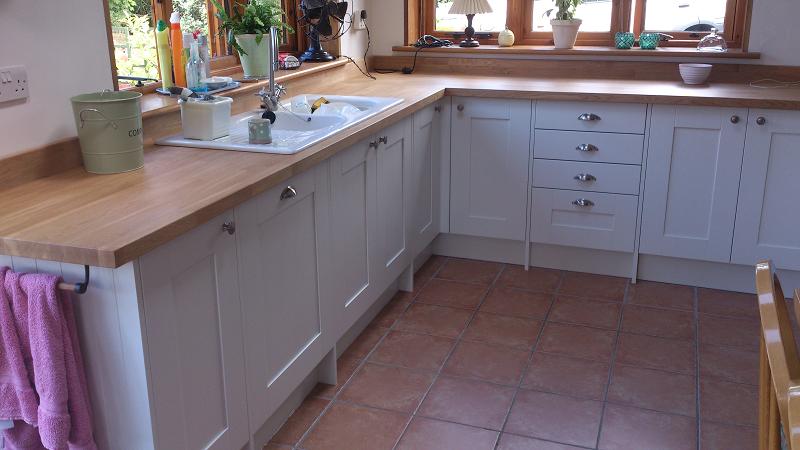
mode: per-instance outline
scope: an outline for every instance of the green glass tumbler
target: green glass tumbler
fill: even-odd
[[[628,32],[617,32],[615,35],[615,44],[617,49],[628,49],[632,48],[635,42],[635,37],[634,33]]]
[[[639,45],[641,49],[650,50],[657,48],[660,40],[660,35],[657,33],[641,33],[639,40]]]

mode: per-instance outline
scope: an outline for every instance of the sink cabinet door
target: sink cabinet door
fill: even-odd
[[[224,450],[242,448],[249,440],[245,391],[245,376],[235,237],[223,231],[223,223],[233,220],[233,213],[228,213],[209,222],[140,258],[139,263],[143,304],[156,446],[160,449],[213,449]]]
[[[376,166],[376,187],[377,199],[376,217],[379,278],[380,276],[379,291],[383,290],[403,272],[410,265],[411,250],[408,238],[409,234],[410,215],[408,209],[411,197],[410,175],[411,173],[412,119],[406,119],[389,127],[378,134],[379,144],[375,150]]]
[[[750,110],[736,221],[732,262],[753,266],[759,259],[772,259],[778,268],[800,271],[800,210],[797,205],[797,198],[800,193],[797,173],[800,168],[800,113],[794,111]]]
[[[730,262],[743,150],[745,140],[747,109],[655,105],[653,109],[648,151],[640,249],[641,253],[718,262]]]
[[[411,238],[413,255],[417,255],[430,244],[440,231],[441,153],[441,128],[444,115],[444,102],[439,102],[416,113],[413,117],[413,138],[411,172],[411,182],[412,194],[409,209],[411,213]]]
[[[320,280],[327,280],[326,269],[329,223],[327,163],[323,163],[246,202],[236,209],[238,255],[243,318],[249,416],[252,430],[257,430],[334,346],[331,340],[331,302],[322,300],[327,295]]]
[[[351,327],[379,295],[376,278],[379,271],[374,263],[379,262],[376,227],[376,199],[377,193],[375,184],[376,166],[376,155],[369,143],[375,139],[368,139],[342,152],[331,158],[331,204],[331,254],[329,291],[338,312],[337,317],[336,336],[340,336]]]
[[[532,106],[530,100],[465,98],[453,98],[451,152],[450,233],[523,241],[525,237]]]

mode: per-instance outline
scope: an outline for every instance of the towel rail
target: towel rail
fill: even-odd
[[[89,285],[90,279],[90,268],[87,264],[84,267],[85,274],[83,282],[73,283],[69,283],[63,282],[58,284],[58,289],[65,291],[73,292],[77,294],[82,294],[86,293]]]

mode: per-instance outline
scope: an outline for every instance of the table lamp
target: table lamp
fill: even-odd
[[[487,0],[454,0],[453,4],[449,11],[449,14],[463,14],[467,15],[468,25],[465,31],[465,37],[467,38],[460,43],[460,47],[479,47],[480,45],[478,41],[473,38],[475,31],[472,24],[475,14],[491,13],[493,11]]]

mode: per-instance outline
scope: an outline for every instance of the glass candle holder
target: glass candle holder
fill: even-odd
[[[615,35],[615,44],[617,49],[628,49],[632,48],[635,42],[635,37],[634,33],[630,32],[617,32]]]
[[[641,49],[650,50],[655,49],[658,47],[660,36],[658,33],[641,33],[639,40],[639,45]]]

